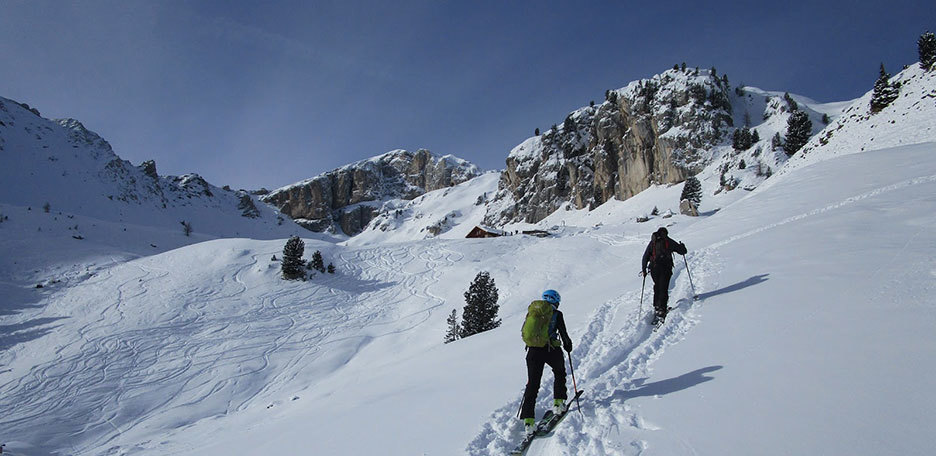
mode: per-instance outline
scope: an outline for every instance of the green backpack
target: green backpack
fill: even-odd
[[[549,327],[554,311],[553,307],[546,300],[536,300],[529,305],[527,314],[521,331],[523,340],[528,347],[545,347],[549,342]]]

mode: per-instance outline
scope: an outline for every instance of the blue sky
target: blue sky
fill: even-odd
[[[823,102],[856,98],[872,88],[881,61],[892,74],[918,60],[916,40],[924,30],[936,30],[936,8],[931,1],[770,2],[710,1],[635,2],[467,1],[299,1],[277,2],[193,1],[88,1],[0,0],[0,96],[31,104],[49,118],[74,117],[109,140],[119,155],[135,164],[155,158],[160,174],[199,173],[214,184],[250,189],[279,187],[349,163],[399,148],[457,155],[487,169],[502,169],[509,150],[539,129],[560,123],[569,111],[602,99],[605,91],[661,72],[679,63],[726,72],[732,85],[739,83],[804,95]]]

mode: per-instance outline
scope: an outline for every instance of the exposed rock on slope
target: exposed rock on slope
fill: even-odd
[[[414,153],[403,150],[397,150],[325,173],[311,179],[278,189],[262,197],[263,201],[273,205],[308,229],[319,232],[340,230],[351,236],[360,232],[374,216],[383,202],[392,199],[413,199],[427,192],[459,184],[480,175],[480,170],[473,164],[449,155],[438,157],[427,150],[422,149]]]
[[[708,71],[671,70],[650,79],[635,81],[624,88],[607,93],[605,102],[597,106],[582,108],[570,114],[563,124],[517,146],[510,154],[496,196],[486,217],[486,224],[497,225],[513,222],[537,222],[566,203],[578,208],[593,208],[612,198],[626,199],[656,183],[676,183],[701,170],[712,156],[707,150],[723,139],[727,127],[733,126],[727,79],[718,79]]]

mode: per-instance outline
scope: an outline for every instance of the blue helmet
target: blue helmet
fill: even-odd
[[[559,293],[554,290],[550,289],[545,291],[544,291],[542,295],[542,299],[554,305],[558,305],[561,299]]]

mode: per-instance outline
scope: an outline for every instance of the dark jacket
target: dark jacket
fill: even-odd
[[[672,270],[673,266],[673,262],[672,255],[674,252],[684,256],[687,253],[687,249],[683,243],[673,240],[664,234],[661,244],[661,252],[653,252],[657,234],[655,232],[642,257],[642,271],[648,271],[648,264],[651,269],[665,269]]]
[[[559,347],[560,337],[561,339],[561,346],[565,348],[567,351],[571,351],[572,345],[571,339],[568,335],[562,312],[558,310],[555,310],[553,316],[553,320],[550,324],[550,329],[549,333],[550,337],[550,345],[554,347]]]

